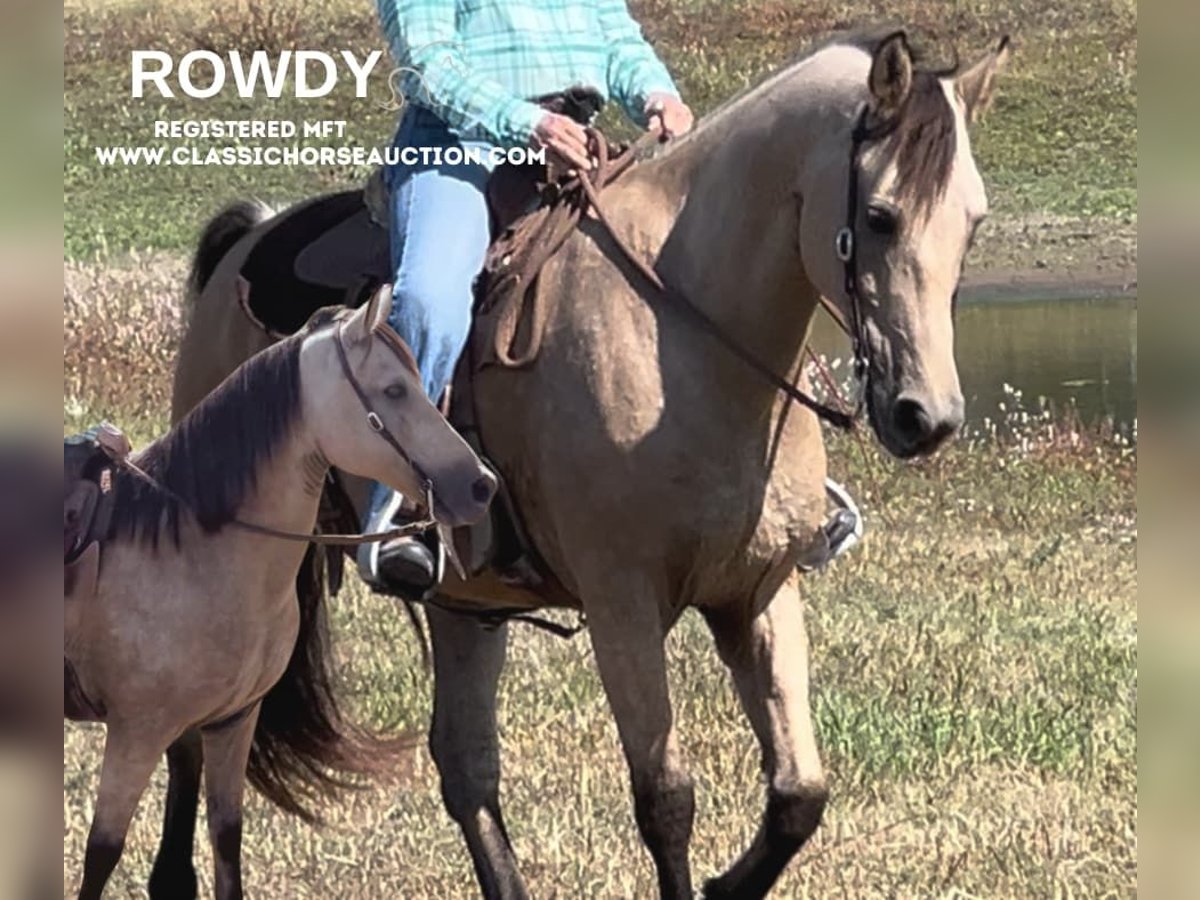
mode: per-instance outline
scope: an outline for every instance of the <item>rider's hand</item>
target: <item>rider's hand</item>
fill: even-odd
[[[694,121],[692,111],[677,96],[656,91],[648,96],[644,109],[649,122],[649,130],[658,132],[664,140],[682,135],[691,130]]]
[[[534,128],[533,143],[535,149],[545,148],[567,170],[589,170],[592,166],[587,147],[587,138],[583,128],[571,118],[547,111]]]

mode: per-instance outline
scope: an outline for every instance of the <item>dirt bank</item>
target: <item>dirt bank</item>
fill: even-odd
[[[972,252],[963,281],[963,299],[982,299],[1036,297],[1124,296],[1137,293],[1137,220],[1081,219],[1041,215],[989,222],[984,226],[977,246]]]

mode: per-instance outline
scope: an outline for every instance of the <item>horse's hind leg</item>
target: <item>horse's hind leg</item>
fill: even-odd
[[[694,819],[694,784],[684,766],[678,745],[668,688],[664,646],[665,628],[659,612],[658,596],[647,587],[630,588],[632,578],[621,577],[625,589],[610,591],[599,603],[589,605],[586,594],[584,606],[601,679],[616,722],[631,776],[636,819],[641,835],[655,863],[661,898],[689,898],[693,897],[688,854]]]
[[[169,775],[162,838],[149,881],[149,894],[152,900],[193,900],[197,895],[197,881],[193,859],[195,826],[197,815],[203,756],[200,733],[192,729],[178,739],[167,749],[168,771]]]
[[[129,726],[113,724],[109,728],[105,745],[99,791],[85,852],[84,871],[79,897],[83,900],[98,900],[122,853],[129,825],[137,806],[169,738],[159,742],[143,734],[137,734]]]
[[[259,712],[258,702],[223,722],[202,728],[204,771],[209,833],[214,859],[216,900],[239,900],[242,896],[241,862],[242,808],[246,768]]]
[[[730,669],[743,706],[761,746],[768,793],[765,815],[752,845],[727,872],[705,884],[705,897],[764,897],[786,866],[819,825],[828,794],[814,735],[809,704],[808,649],[801,601],[794,574],[779,590],[762,612],[748,622],[742,609],[707,614],[721,656]]]
[[[464,834],[483,894],[488,898],[524,898],[528,896],[502,817],[499,801],[500,760],[496,716],[496,693],[505,658],[507,627],[487,629],[477,620],[430,606],[428,614],[435,668],[435,701],[430,737],[431,752],[440,773],[443,803]]]

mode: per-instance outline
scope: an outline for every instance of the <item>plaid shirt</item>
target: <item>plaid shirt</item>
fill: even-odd
[[[678,95],[673,81],[631,17],[624,0],[377,0],[385,35],[398,65],[405,70],[401,83],[406,99],[435,113],[461,138],[485,140],[505,146],[527,145],[538,120],[545,113],[529,99],[578,85],[591,87],[616,100],[636,123],[645,125],[645,100],[652,91]]]

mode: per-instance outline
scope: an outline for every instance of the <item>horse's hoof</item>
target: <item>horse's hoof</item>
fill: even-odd
[[[702,888],[701,897],[705,900],[726,900],[735,896],[727,887],[722,884],[722,879],[718,877],[706,880]]]
[[[196,900],[198,895],[197,878],[194,868],[190,867],[185,870],[181,869],[169,872],[152,872],[148,887],[150,900]]]

